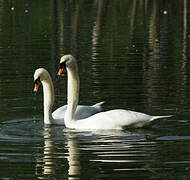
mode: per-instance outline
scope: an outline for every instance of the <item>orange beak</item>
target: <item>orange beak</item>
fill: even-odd
[[[63,73],[64,69],[64,67],[60,68],[57,74],[57,75],[61,75]]]
[[[36,84],[35,82],[34,89],[33,91],[36,92],[38,91],[40,84],[40,82],[37,82]]]

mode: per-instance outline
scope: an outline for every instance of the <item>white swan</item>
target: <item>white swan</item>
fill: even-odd
[[[171,116],[153,116],[142,113],[127,110],[119,109],[112,110],[104,112],[101,112],[84,119],[77,120],[74,118],[74,114],[78,103],[79,93],[79,82],[78,69],[77,64],[75,58],[71,55],[66,55],[61,58],[60,63],[60,68],[58,74],[59,75],[62,73],[65,68],[67,69],[68,77],[68,84],[67,86],[68,90],[67,101],[68,107],[65,116],[65,124],[67,128],[82,129],[91,129],[89,130],[95,129],[93,130],[100,129],[122,129],[127,126],[140,127],[146,126],[147,125],[152,121],[156,119],[169,117]]]
[[[59,108],[52,113],[53,106],[54,102],[54,89],[52,80],[47,70],[43,68],[40,68],[36,70],[34,74],[34,84],[35,82],[34,90],[35,92],[39,90],[38,89],[41,81],[43,87],[44,107],[44,123],[47,124],[57,124],[64,125],[64,120],[65,114],[67,107],[67,105],[65,105]],[[96,113],[101,111],[101,106],[103,103],[103,101],[92,106],[87,106],[81,105],[77,106],[75,117],[77,119],[85,118],[90,116]]]

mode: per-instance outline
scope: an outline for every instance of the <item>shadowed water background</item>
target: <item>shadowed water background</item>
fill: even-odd
[[[157,179],[189,179],[190,173],[190,110],[190,78],[189,55],[190,35],[189,14],[190,5],[187,0],[166,1],[130,0],[72,1],[55,0],[47,1],[34,1],[22,0],[18,2],[13,0],[1,0],[0,5],[0,179],[113,179]],[[121,131],[79,131],[69,130],[62,126],[43,127],[43,109],[42,86],[37,94],[33,94],[33,74],[36,68],[43,67],[49,71],[53,79],[56,94],[55,109],[66,104],[66,86],[67,74],[58,79],[56,76],[59,65],[59,60],[61,56],[69,53],[75,56],[79,65],[80,83],[80,104],[91,105],[101,101],[105,101],[104,110],[115,108],[129,109],[155,115],[163,115],[174,114],[172,118],[158,121],[147,129],[128,129]]]

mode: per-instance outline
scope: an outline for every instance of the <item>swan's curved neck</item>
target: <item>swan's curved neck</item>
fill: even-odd
[[[43,89],[44,105],[44,123],[47,124],[52,124],[53,117],[52,116],[52,110],[54,102],[54,92],[53,83],[50,77],[46,79],[47,80],[42,81]]]
[[[78,73],[77,66],[72,67],[74,68],[67,68],[68,77],[67,88],[67,110],[65,116],[65,123],[66,127],[70,127],[71,124],[74,120],[75,122],[74,115],[75,111],[77,107],[79,99],[79,78]]]

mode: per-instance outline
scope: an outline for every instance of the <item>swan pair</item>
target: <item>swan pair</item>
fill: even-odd
[[[67,106],[64,106],[58,109],[51,114],[54,100],[54,95],[53,84],[51,78],[49,74],[45,69],[41,68],[36,70],[34,74],[35,87],[33,91],[37,91],[37,90],[41,81],[43,86],[44,100],[44,122],[47,124],[64,124],[68,128],[79,129],[96,130],[103,129],[101,130],[110,129],[122,129],[129,126],[136,127],[142,127],[150,124],[153,120],[163,118],[172,117],[170,116],[153,116],[138,112],[131,111],[122,109],[116,109],[104,112],[100,112],[94,115],[94,113],[100,111],[102,102],[92,106],[78,106],[79,96],[79,82],[78,67],[75,58],[71,55],[66,55],[61,58],[60,63],[60,67],[58,75],[61,75],[66,68],[68,74],[67,89]],[[83,112],[86,116],[82,116]]]
[[[44,109],[44,123],[47,124],[53,124],[64,125],[64,119],[65,113],[67,109],[67,105],[62,106],[57,109],[52,113],[52,111],[54,103],[54,88],[52,80],[47,70],[43,68],[40,68],[36,70],[34,74],[34,84],[35,84],[34,88],[34,92],[37,92],[40,85],[42,82],[43,89]],[[77,106],[77,107],[74,118],[75,117],[77,119],[82,119],[90,116],[96,113],[101,111],[102,107],[100,106],[105,102],[101,102],[91,106],[87,106],[81,105]]]

